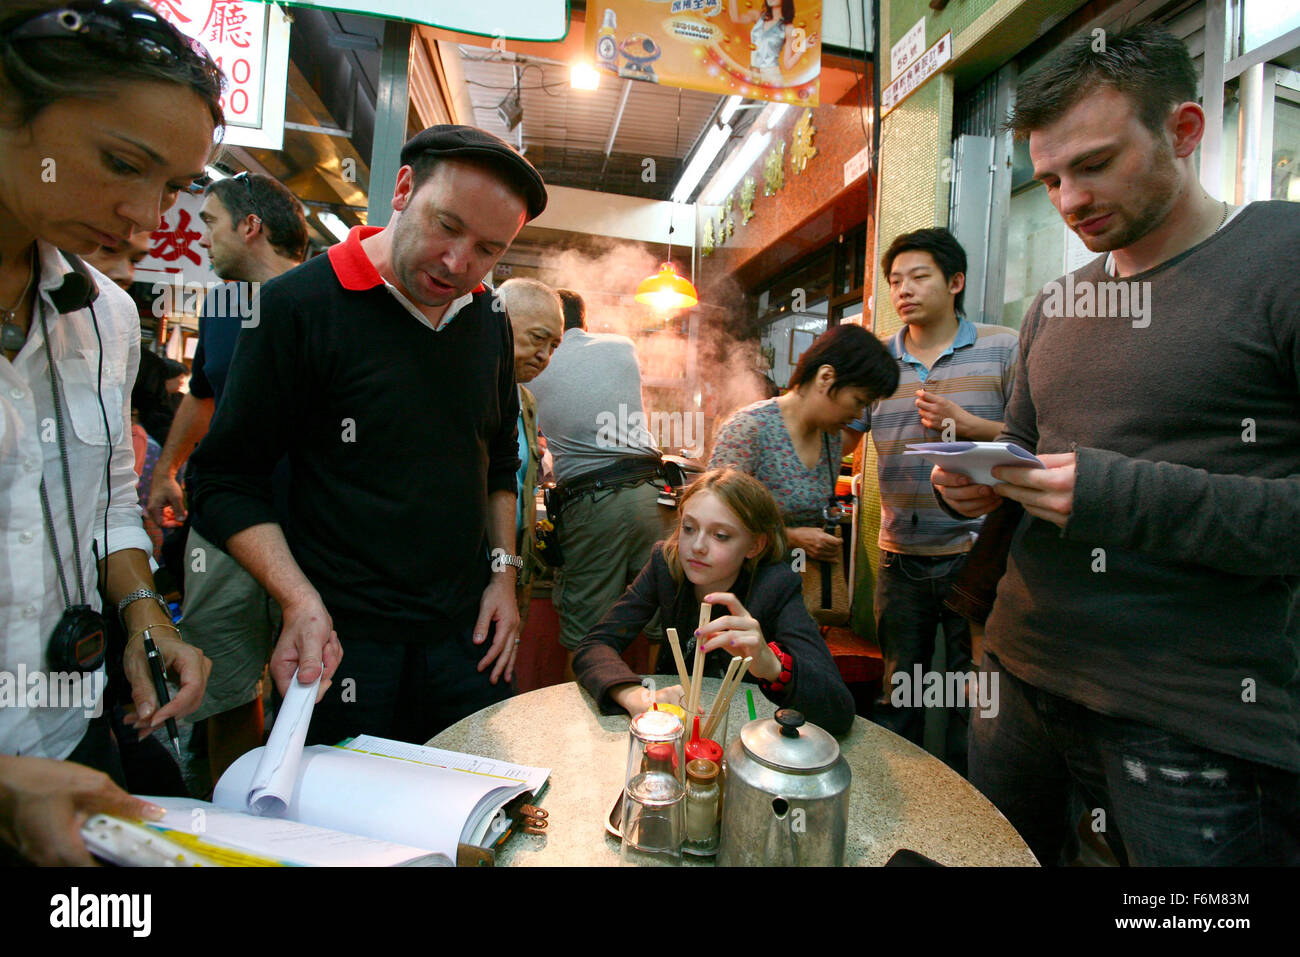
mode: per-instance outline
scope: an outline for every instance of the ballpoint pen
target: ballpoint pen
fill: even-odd
[[[159,708],[165,707],[170,701],[170,696],[167,688],[161,656],[151,637],[149,628],[144,628],[143,633],[143,642],[159,703]],[[167,718],[166,723],[166,728],[179,762],[182,758],[179,743],[179,737],[176,723],[174,718]]]

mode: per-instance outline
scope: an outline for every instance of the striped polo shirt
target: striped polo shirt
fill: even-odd
[[[888,350],[899,360],[900,381],[893,395],[877,400],[851,428],[871,432],[877,450],[881,506],[880,548],[893,552],[922,555],[946,555],[969,551],[983,519],[956,520],[940,509],[932,493],[929,478],[933,466],[921,457],[901,455],[909,444],[943,441],[942,431],[924,428],[915,401],[918,388],[951,400],[978,417],[1001,422],[1011,394],[1019,334],[1010,328],[974,323],[961,316],[954,341],[928,369],[905,350],[906,325],[889,341]]]

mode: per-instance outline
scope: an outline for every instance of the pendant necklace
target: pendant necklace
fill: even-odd
[[[29,277],[17,300],[8,308],[0,306],[0,311],[3,315],[3,325],[0,334],[0,348],[7,352],[16,353],[22,349],[27,339],[27,333],[15,320],[17,313],[32,287],[36,274],[36,265],[34,245],[29,272]]]

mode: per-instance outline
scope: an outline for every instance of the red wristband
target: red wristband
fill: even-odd
[[[784,692],[792,679],[793,667],[793,658],[775,642],[769,642],[768,646],[780,661],[780,673],[777,678],[770,681],[760,679],[760,686],[766,693],[777,694]]]

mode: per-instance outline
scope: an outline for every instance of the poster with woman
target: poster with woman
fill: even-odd
[[[729,95],[810,106],[818,105],[822,0],[596,0],[587,7],[586,48],[597,69],[622,77]]]

